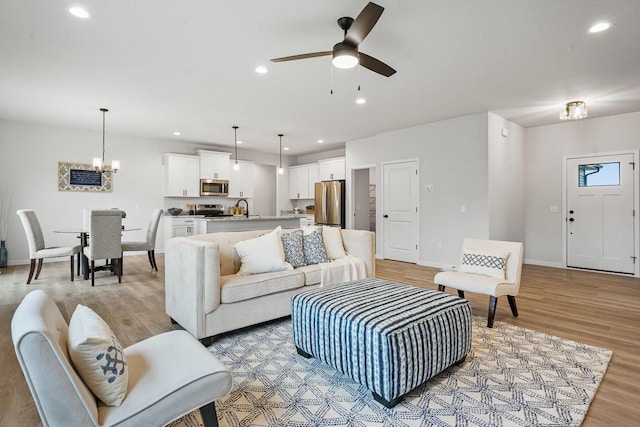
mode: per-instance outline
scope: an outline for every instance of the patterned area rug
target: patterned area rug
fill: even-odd
[[[612,352],[607,350],[529,330],[498,321],[491,330],[486,327],[486,319],[474,315],[472,348],[464,364],[447,370],[411,392],[394,408],[388,409],[375,402],[368,390],[316,359],[306,359],[298,355],[292,343],[290,320],[281,320],[227,336],[217,340],[210,349],[233,373],[234,385],[231,393],[216,402],[220,426],[520,426],[580,426],[607,368]],[[193,427],[203,425],[196,411],[173,423],[172,427]]]

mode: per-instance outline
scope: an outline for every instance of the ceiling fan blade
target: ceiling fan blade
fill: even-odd
[[[359,61],[360,65],[368,69],[384,76],[389,77],[397,72],[396,70],[379,60],[364,53],[359,52]]]
[[[384,8],[370,1],[361,12],[352,24],[345,37],[346,40],[357,46],[361,43],[375,25],[383,12]]]
[[[331,51],[324,51],[322,52],[318,52],[296,55],[290,56],[271,59],[272,62],[282,62],[287,61],[304,59],[317,57],[324,56],[329,56],[333,54],[333,52]]]

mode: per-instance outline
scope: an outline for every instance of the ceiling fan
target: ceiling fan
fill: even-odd
[[[355,20],[350,17],[342,17],[337,20],[338,25],[344,32],[344,40],[334,45],[333,50],[303,54],[271,59],[272,62],[280,62],[333,55],[332,64],[339,68],[350,68],[354,67],[358,64],[372,71],[382,75],[388,77],[396,73],[396,70],[379,60],[362,52],[359,52],[358,47],[375,25],[383,12],[384,8],[374,3],[369,2]]]

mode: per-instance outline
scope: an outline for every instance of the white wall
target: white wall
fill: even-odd
[[[100,129],[89,131],[0,120],[0,187],[7,186],[11,189],[12,197],[10,207],[7,242],[10,264],[25,263],[29,260],[27,243],[22,226],[14,211],[27,208],[35,210],[44,232],[45,241],[48,246],[77,244],[75,235],[54,233],[53,230],[77,227],[82,223],[82,209],[92,209],[117,207],[127,212],[126,224],[146,228],[152,210],[159,207],[166,208],[173,206],[185,208],[187,203],[213,203],[222,202],[228,206],[230,202],[223,198],[184,199],[163,197],[163,175],[162,154],[168,152],[195,154],[197,149],[229,151],[229,147],[219,148],[208,145],[168,140],[144,138],[107,133],[105,160],[117,159],[121,161],[121,170],[114,176],[113,193],[59,192],[57,188],[57,161],[90,163],[93,157],[101,153],[102,134]],[[238,151],[240,159],[258,161],[264,164],[278,165],[278,156],[247,150]],[[125,240],[145,240],[145,229],[137,232],[130,232],[125,236]],[[288,203],[288,192],[278,192],[278,205]],[[161,227],[157,235],[158,250],[162,251],[163,238]],[[277,181],[279,187],[289,188],[286,176]],[[290,158],[283,158],[283,163],[289,162]],[[257,212],[262,208],[253,206]]]
[[[525,246],[526,262],[554,266],[562,267],[562,226],[563,222],[562,211],[562,168],[563,156],[602,153],[636,149],[640,149],[640,112],[562,123],[525,129],[526,186],[525,197],[526,216],[525,225]],[[560,206],[560,212],[551,214],[549,206]]]
[[[381,162],[419,158],[420,189],[419,264],[441,266],[454,265],[459,262],[461,244],[464,237],[487,238],[489,234],[488,207],[488,122],[487,113],[481,113],[385,133],[369,138],[346,143],[347,177],[351,176],[351,169],[373,164],[381,171]],[[376,252],[378,257],[383,257],[382,236],[382,177],[380,172],[377,177],[378,196],[377,201],[377,227]],[[433,185],[433,191],[428,193],[423,190],[426,184]],[[442,242],[442,250],[436,250],[436,242]],[[352,214],[351,206],[347,205],[347,215]],[[465,213],[460,212],[460,205],[465,205]],[[346,200],[352,200],[349,192]]]
[[[489,238],[496,240],[502,240],[524,242],[525,238],[525,156],[524,129],[517,125],[492,113],[488,113],[488,137],[489,209]],[[503,130],[509,135],[503,137]]]

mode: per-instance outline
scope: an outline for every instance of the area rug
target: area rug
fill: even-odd
[[[495,426],[580,426],[606,370],[612,355],[611,351],[525,329],[502,322],[496,322],[493,329],[486,328],[486,318],[474,316],[472,348],[464,364],[447,370],[411,392],[395,408],[389,409],[375,402],[368,390],[315,358],[306,359],[298,355],[292,342],[291,320],[281,320],[222,337],[209,348],[233,373],[234,383],[231,393],[216,402],[220,426]],[[203,425],[196,410],[171,426],[192,427]]]

